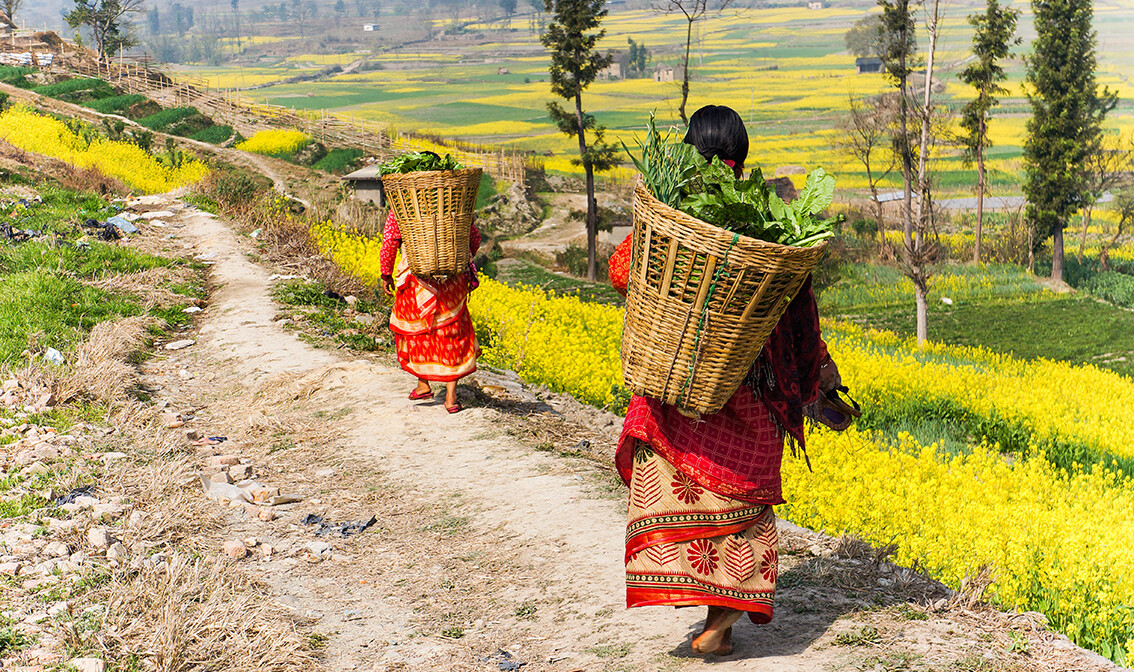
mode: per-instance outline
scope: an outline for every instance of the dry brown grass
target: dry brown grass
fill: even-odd
[[[167,287],[172,284],[185,282],[194,276],[194,272],[186,267],[159,267],[138,272],[112,275],[84,283],[111,293],[125,293],[135,296],[142,306],[147,310],[157,307],[168,307],[186,302],[185,297],[174,292]]]
[[[131,355],[144,347],[148,329],[157,322],[153,317],[137,316],[99,323],[92,329],[88,339],[77,348],[74,358],[74,374],[59,382],[56,393],[61,403],[83,396],[105,403],[121,403],[127,400],[129,392],[135,384],[136,368],[128,361]]]
[[[167,569],[149,569],[130,579],[114,581],[106,590],[107,608],[101,642],[106,651],[115,658],[140,657],[148,669],[171,672],[206,669],[223,669],[233,672],[305,672],[321,669],[304,636],[296,630],[296,622],[289,611],[272,603],[264,587],[236,572],[220,559],[190,558],[182,554],[173,554]]]

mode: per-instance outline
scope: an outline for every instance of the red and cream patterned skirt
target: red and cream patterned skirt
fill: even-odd
[[[404,259],[398,265],[395,299],[389,325],[395,336],[396,352],[400,366],[406,371],[424,380],[446,382],[457,380],[476,371],[476,358],[480,354],[466,302],[468,291],[468,276],[460,275],[438,284],[412,276]]]
[[[714,605],[747,612],[754,623],[768,623],[772,618],[778,562],[778,536],[772,507],[730,499],[703,488],[678,470],[642,441],[636,447],[631,481],[626,547],[627,606],[671,605],[675,606]]]

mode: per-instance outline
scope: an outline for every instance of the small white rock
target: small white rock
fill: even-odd
[[[106,662],[100,659],[94,658],[73,658],[68,663],[75,668],[79,672],[106,672],[107,668]]]
[[[129,558],[129,552],[126,546],[120,542],[114,542],[108,549],[106,553],[107,560],[116,560],[121,562]]]
[[[56,541],[48,544],[44,549],[44,554],[54,558],[69,556],[71,552],[67,545],[62,542]]]
[[[88,542],[96,548],[109,548],[115,541],[109,531],[104,528],[98,527],[93,527],[88,530],[87,534]]]
[[[195,340],[191,339],[184,339],[168,343],[164,346],[166,350],[178,350],[186,348],[195,344]]]

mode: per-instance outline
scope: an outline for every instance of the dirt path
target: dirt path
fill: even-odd
[[[326,636],[326,665],[331,670],[509,670],[613,670],[1028,669],[1109,669],[1065,641],[1036,626],[1036,617],[965,608],[958,599],[944,609],[940,587],[870,559],[868,550],[844,546],[836,556],[833,541],[784,524],[777,618],[770,626],[738,625],[734,655],[709,661],[693,656],[688,646],[703,617],[702,609],[624,609],[622,575],[624,496],[602,464],[562,454],[571,446],[536,439],[547,423],[607,447],[618,426],[598,413],[558,399],[546,403],[504,377],[481,376],[482,389],[512,399],[498,404],[485,393],[463,388],[467,411],[448,415],[438,402],[408,402],[411,378],[378,359],[354,357],[312,347],[275,319],[281,311],[270,299],[270,273],[244,256],[248,242],[215,217],[186,209],[177,214],[180,240],[212,266],[216,290],[202,315],[196,346],[161,355],[146,366],[147,380],[158,400],[197,408],[199,427],[230,436],[223,449],[255,458],[256,478],[305,497],[275,521],[262,521],[233,509],[228,534],[234,538],[256,537],[257,555],[241,564],[269,585],[273,595]],[[317,538],[300,519],[310,512],[337,521],[377,518],[374,528],[351,538]],[[1028,654],[1005,653],[1017,631],[1031,642]],[[589,418],[587,427],[563,420],[562,415]],[[154,207],[181,207],[162,197],[153,198]]]

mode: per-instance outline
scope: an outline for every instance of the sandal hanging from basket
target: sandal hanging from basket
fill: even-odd
[[[814,406],[809,414],[812,419],[836,431],[844,431],[858,418],[862,415],[859,404],[849,396],[849,389],[845,386],[839,386],[825,393],[820,393]],[[845,401],[839,394],[847,395]]]

